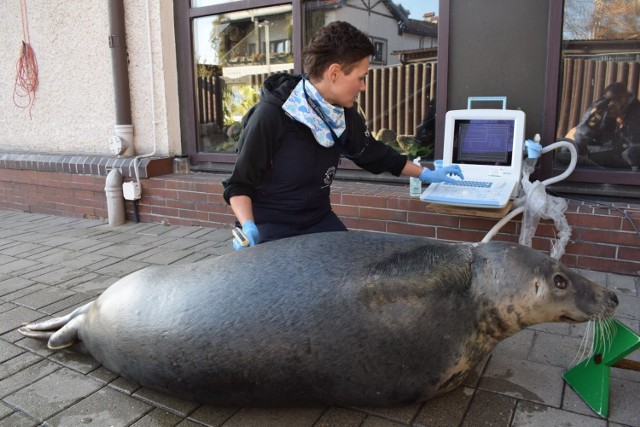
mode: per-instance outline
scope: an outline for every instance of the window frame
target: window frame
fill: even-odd
[[[174,25],[176,37],[176,46],[178,69],[178,94],[180,109],[181,146],[182,152],[187,154],[191,165],[196,169],[201,166],[208,171],[229,172],[235,162],[236,154],[219,152],[215,153],[198,152],[196,129],[197,131],[194,86],[195,65],[193,59],[192,32],[193,20],[202,17],[250,9],[288,4],[292,5],[293,32],[292,37],[292,50],[300,52],[302,48],[301,36],[302,32],[302,7],[301,0],[284,1],[280,0],[241,0],[222,4],[199,7],[191,7],[191,1],[174,0]],[[299,73],[302,69],[301,59],[298,54],[294,59],[294,72]]]
[[[548,141],[555,142],[560,98],[559,92],[560,88],[562,71],[562,62],[564,1],[549,0],[549,9],[547,39],[547,59],[545,77],[546,84],[543,96],[543,127],[541,133],[542,141]],[[625,170],[576,168],[572,174],[563,181],[562,189],[572,193],[580,187],[582,192],[588,187],[587,194],[604,194],[613,195],[611,186],[620,185],[627,186],[631,185],[637,187],[637,173]],[[446,0],[439,0],[437,93],[436,99],[447,100],[449,49],[450,2]],[[567,169],[562,166],[558,167],[554,166],[554,160],[552,155],[545,155],[540,158],[537,171],[532,175],[532,179],[543,179],[559,175]],[[444,124],[447,107],[446,102],[439,102],[437,106],[436,123],[436,141],[443,141],[444,135]],[[435,150],[435,158],[441,158],[443,153],[443,143],[436,143]],[[616,192],[623,196],[628,194],[629,187],[623,187]]]

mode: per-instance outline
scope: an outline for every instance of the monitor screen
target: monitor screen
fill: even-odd
[[[454,140],[453,163],[506,166],[511,165],[515,124],[515,120],[477,119],[456,119],[454,127]]]

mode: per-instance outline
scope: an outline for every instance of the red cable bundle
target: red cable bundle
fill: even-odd
[[[39,83],[38,76],[38,69],[37,62],[34,51],[29,42],[29,37],[26,6],[26,0],[21,0],[22,25],[23,31],[23,39],[21,51],[16,66],[16,78],[14,88],[13,100],[15,105],[20,108],[29,108],[29,114],[31,118],[31,109],[35,100],[35,93]],[[27,98],[28,102],[24,105],[15,98]]]

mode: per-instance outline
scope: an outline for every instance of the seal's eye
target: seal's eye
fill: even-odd
[[[563,277],[559,275],[555,275],[553,280],[555,285],[558,289],[564,289],[567,287],[567,283],[564,277]]]

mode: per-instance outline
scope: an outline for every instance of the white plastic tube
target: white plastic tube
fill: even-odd
[[[558,141],[542,148],[541,153],[542,154],[552,151],[558,148],[567,148],[571,155],[571,160],[569,165],[565,171],[561,174],[547,179],[538,184],[545,186],[561,181],[570,175],[573,171],[577,163],[577,152],[574,145],[567,141]],[[494,226],[485,236],[481,242],[485,243],[491,240],[498,232],[501,228],[516,216],[522,213],[527,209],[534,207],[526,205],[531,202],[525,197],[525,204],[516,208],[511,211],[497,223]],[[567,228],[566,220],[561,213],[562,218],[557,218],[558,214],[554,214],[554,220],[555,224],[563,229]],[[552,256],[559,258],[562,254],[564,247],[556,245],[552,250]],[[525,192],[535,190],[535,184],[526,186],[523,184]],[[568,241],[568,235],[561,230],[561,241]]]

